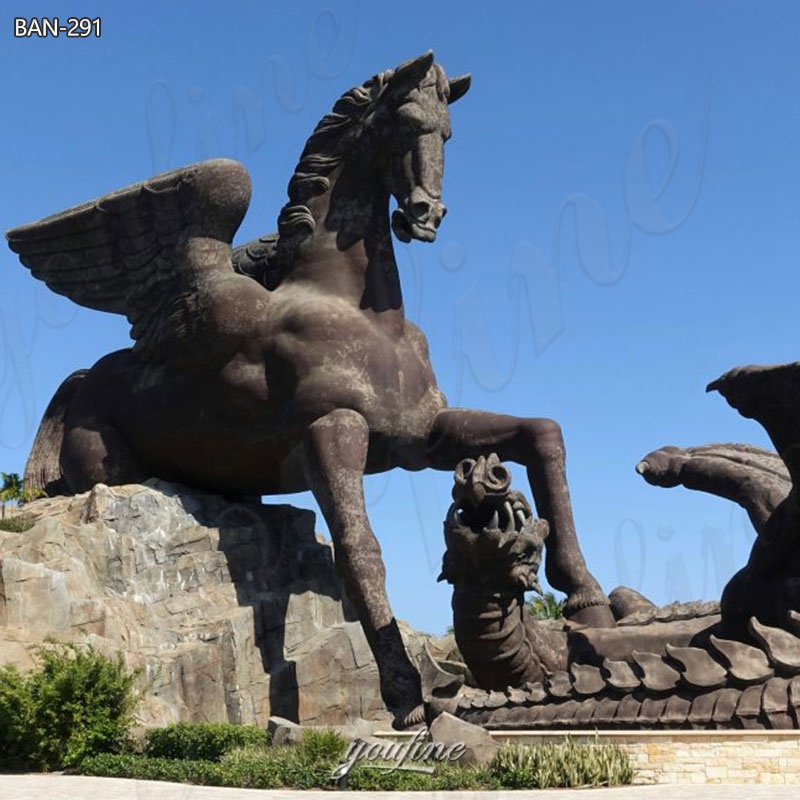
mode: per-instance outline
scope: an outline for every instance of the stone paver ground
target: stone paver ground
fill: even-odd
[[[300,792],[284,790],[267,791],[193,786],[169,783],[75,776],[30,774],[26,775],[0,775],[0,797],[4,800],[257,800],[401,800],[419,800],[423,793],[403,792],[342,792],[320,791]],[[739,785],[659,785],[583,790],[551,790],[485,793],[473,792],[432,793],[448,800],[478,800],[485,798],[493,800],[529,798],[533,800],[796,800],[800,795],[797,786]]]

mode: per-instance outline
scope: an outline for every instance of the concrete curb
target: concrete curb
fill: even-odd
[[[254,800],[258,798],[265,800],[419,800],[423,796],[438,796],[452,800],[495,800],[529,798],[536,800],[641,800],[797,800],[799,788],[790,786],[746,785],[673,785],[639,786],[599,789],[484,792],[448,792],[423,794],[412,792],[350,792],[274,790],[270,791],[193,786],[181,784],[53,774],[26,774],[22,775],[0,775],[0,797],[16,800],[85,800],[92,797],[102,800]]]

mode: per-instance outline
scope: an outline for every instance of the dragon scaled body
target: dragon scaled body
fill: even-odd
[[[747,641],[727,637],[717,603],[674,604],[659,610],[645,603],[638,610],[617,620],[616,628],[594,629],[565,622],[541,622],[525,611],[524,591],[539,588],[537,575],[548,524],[533,517],[525,497],[510,488],[511,475],[494,454],[488,458],[466,459],[456,469],[452,503],[444,524],[446,548],[441,578],[453,584],[454,632],[459,649],[475,683],[437,702],[467,721],[494,729],[761,728],[800,729],[800,613],[790,612],[783,628],[763,624],[754,616],[747,623]]]

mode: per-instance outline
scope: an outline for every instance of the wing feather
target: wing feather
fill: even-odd
[[[6,233],[9,245],[35,277],[45,282],[50,289],[86,307],[125,315],[130,320],[136,350],[145,357],[157,358],[162,340],[180,327],[182,332],[203,272],[232,270],[229,247],[216,262],[191,257],[192,249],[183,246],[190,238],[199,237],[217,240],[229,246],[250,202],[250,180],[243,166],[234,161],[219,159],[200,163],[160,175]]]

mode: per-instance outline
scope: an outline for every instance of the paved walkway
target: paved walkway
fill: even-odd
[[[419,800],[423,793],[405,792],[348,792],[318,791],[300,792],[284,790],[269,791],[192,786],[180,784],[51,774],[37,775],[0,775],[0,797],[4,800],[146,800],[275,800],[384,800]],[[588,790],[551,790],[508,792],[472,792],[428,793],[449,800],[493,800],[530,798],[534,800],[797,800],[800,790],[797,786],[724,786],[660,785]]]

